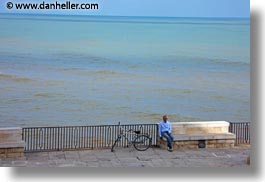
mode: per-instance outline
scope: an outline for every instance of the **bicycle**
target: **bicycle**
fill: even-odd
[[[140,131],[135,131],[131,129],[127,130],[124,128],[120,126],[120,124],[119,123],[120,129],[119,128],[120,133],[119,133],[117,138],[112,146],[111,151],[112,153],[114,150],[114,148],[117,143],[121,141],[121,138],[124,138],[128,143],[127,147],[133,145],[136,150],[140,151],[144,151],[148,149],[151,145],[152,138],[147,133],[143,134],[142,135]],[[132,137],[127,137],[130,136]]]

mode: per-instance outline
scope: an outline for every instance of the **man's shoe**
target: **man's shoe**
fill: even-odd
[[[170,153],[171,151],[172,153],[173,149],[172,147],[168,147],[167,149]]]

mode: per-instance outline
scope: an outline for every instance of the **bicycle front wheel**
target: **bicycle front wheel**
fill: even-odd
[[[133,144],[136,150],[140,151],[144,151],[148,149],[151,145],[151,138],[150,138],[146,135],[141,135],[137,136],[133,142]]]

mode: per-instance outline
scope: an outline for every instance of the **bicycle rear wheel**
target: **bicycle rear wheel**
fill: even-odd
[[[144,151],[148,149],[151,145],[151,138],[149,136],[145,135],[138,135],[133,142],[133,144],[136,150],[140,151]]]

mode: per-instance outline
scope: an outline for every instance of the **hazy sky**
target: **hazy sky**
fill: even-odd
[[[9,2],[16,3],[20,2],[25,3],[36,2],[40,3],[44,0],[0,0],[0,12],[7,13],[34,13],[41,14],[39,13],[58,14],[74,14],[97,15],[103,15],[126,16],[158,16],[181,17],[250,17],[250,4],[249,0],[90,0],[57,0],[58,2],[62,2],[71,1],[71,3],[99,3],[99,10],[35,10],[17,10],[13,9],[9,10],[6,7],[6,3]],[[55,2],[55,0],[46,0],[45,3],[50,3]]]

